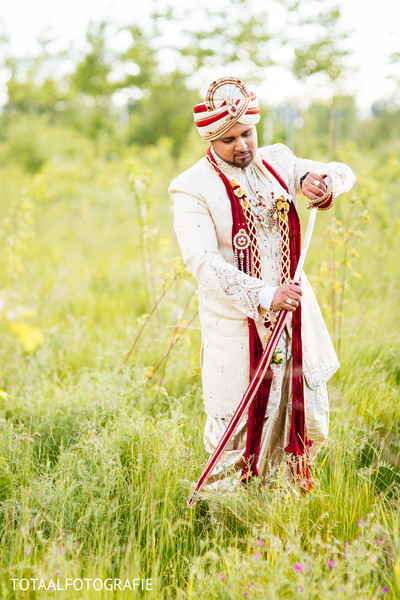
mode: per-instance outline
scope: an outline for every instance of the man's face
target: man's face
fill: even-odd
[[[242,168],[249,166],[253,159],[257,150],[257,133],[255,127],[236,123],[220,138],[212,142],[212,146],[219,157],[226,162],[234,166]]]

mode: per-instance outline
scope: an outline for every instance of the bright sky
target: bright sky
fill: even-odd
[[[82,47],[87,26],[90,21],[99,21],[103,19],[118,25],[137,23],[157,0],[71,0],[64,2],[53,0],[14,0],[10,1],[0,0],[0,23],[10,38],[12,51],[16,54],[21,55],[36,51],[35,39],[47,29],[59,39],[61,47],[70,42],[76,47]],[[381,0],[377,3],[370,0],[337,0],[342,8],[344,26],[354,32],[351,38],[351,48],[354,53],[353,65],[356,69],[348,91],[356,94],[358,105],[364,110],[368,108],[374,100],[389,97],[393,89],[393,83],[385,77],[390,73],[389,58],[392,52],[400,50],[400,19],[399,0]],[[169,4],[190,8],[190,3],[198,0],[170,0]],[[280,73],[276,73],[277,83],[279,84]],[[288,86],[278,85],[279,89]],[[292,91],[298,88],[292,87]]]

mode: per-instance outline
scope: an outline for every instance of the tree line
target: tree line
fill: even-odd
[[[369,118],[362,122],[358,119],[354,98],[342,94],[344,82],[350,77],[348,40],[351,33],[344,31],[339,7],[317,0],[311,0],[305,6],[294,0],[271,0],[266,9],[256,0],[233,0],[219,4],[218,10],[201,6],[189,8],[171,6],[152,13],[146,21],[120,27],[108,22],[91,22],[87,30],[85,48],[81,51],[71,48],[54,51],[55,39],[43,36],[38,40],[39,50],[34,56],[18,57],[9,54],[7,36],[0,36],[1,68],[6,74],[6,99],[1,116],[1,139],[6,141],[10,125],[22,115],[42,116],[45,123],[71,127],[93,140],[105,135],[119,144],[155,144],[162,138],[170,138],[172,155],[179,158],[194,124],[189,108],[200,100],[199,89],[223,64],[225,72],[237,74],[254,86],[269,80],[269,69],[278,67],[288,71],[299,81],[314,81],[328,89],[329,100],[313,102],[300,118],[297,110],[281,109],[277,111],[266,105],[265,112],[275,123],[274,136],[290,142],[299,123],[303,123],[324,132],[323,149],[330,158],[334,157],[336,141],[349,137],[372,148],[377,140],[391,139],[400,119],[398,105],[390,102],[375,103]],[[125,39],[123,50],[116,49],[115,38]],[[400,62],[399,56],[392,56],[393,63]]]

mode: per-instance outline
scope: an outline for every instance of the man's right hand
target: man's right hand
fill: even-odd
[[[282,285],[278,287],[272,300],[271,307],[273,311],[287,310],[293,312],[298,307],[303,293],[301,289],[300,285],[292,283],[288,283]]]

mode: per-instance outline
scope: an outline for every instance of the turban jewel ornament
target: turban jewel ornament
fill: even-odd
[[[257,97],[253,92],[249,91],[244,83],[238,77],[222,77],[211,84],[207,92],[204,103],[194,106],[194,119],[198,129],[199,133],[204,140],[211,141],[215,140],[222,136],[237,122],[250,126],[256,124],[260,118],[259,111],[260,113]]]

